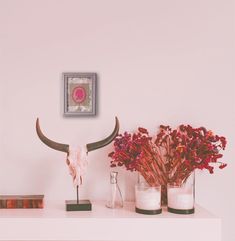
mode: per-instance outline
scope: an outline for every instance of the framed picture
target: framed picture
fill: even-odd
[[[96,93],[97,77],[96,73],[63,73],[64,89],[64,115],[67,116],[82,116],[95,115],[96,113]]]

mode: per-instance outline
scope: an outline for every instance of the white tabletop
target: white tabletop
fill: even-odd
[[[104,202],[92,202],[92,211],[86,211],[66,212],[64,201],[58,202],[55,201],[51,202],[46,202],[44,209],[0,209],[0,240],[85,240],[121,240],[130,241],[128,240],[151,241],[182,241],[187,240],[194,241],[220,241],[221,229],[221,220],[201,207],[196,205],[195,214],[187,215],[180,215],[169,213],[164,209],[162,214],[156,215],[145,215],[135,213],[134,203],[126,202],[123,209],[112,209],[106,208]]]

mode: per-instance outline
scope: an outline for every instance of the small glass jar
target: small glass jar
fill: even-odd
[[[183,184],[169,183],[167,186],[168,209],[169,212],[179,214],[190,214],[194,213],[195,209],[194,210],[195,200],[195,184],[194,171],[187,179]]]
[[[122,196],[118,183],[117,179],[118,173],[119,172],[112,171],[110,174],[110,187],[108,199],[106,203],[106,207],[113,209],[119,208],[123,208],[123,200]]]
[[[150,186],[146,183],[142,182],[135,185],[135,210],[137,213],[146,214],[150,215],[159,214],[162,212],[161,203],[161,187],[160,185]]]

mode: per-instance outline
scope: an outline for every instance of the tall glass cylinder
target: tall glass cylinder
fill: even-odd
[[[194,213],[195,209],[194,210],[195,202],[195,174],[193,171],[192,174],[187,178],[185,182],[181,183],[168,183],[167,188],[168,207],[168,211],[172,213],[181,214],[190,214]]]
[[[138,182],[135,187],[135,209],[137,213],[152,215],[155,214],[159,214],[162,212],[161,205],[161,186],[159,185],[150,186],[140,174],[138,177]]]
[[[110,174],[110,184],[109,189],[110,187],[108,199],[106,203],[106,207],[114,209],[117,208],[122,208],[123,206],[123,200],[122,196],[118,183],[117,179],[118,173],[119,172],[112,171]]]

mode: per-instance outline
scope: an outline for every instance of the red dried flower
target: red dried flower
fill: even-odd
[[[214,171],[214,167],[209,164],[214,163],[220,163],[219,168],[222,169],[228,165],[218,161],[218,160],[224,156],[219,152],[225,149],[227,143],[226,138],[222,136],[214,135],[212,131],[208,131],[205,127],[194,128],[189,125],[181,125],[177,128],[173,129],[169,126],[161,125],[159,131],[156,136],[154,143],[148,133],[147,129],[140,127],[136,133],[131,134],[126,132],[117,136],[114,142],[114,151],[108,155],[112,159],[111,163],[111,167],[121,166],[125,166],[127,170],[134,171],[139,171],[150,185],[158,184],[165,185],[170,181],[179,183],[181,181],[185,181],[190,174],[196,169],[206,169],[212,174]]]
[[[152,137],[149,136],[147,129],[140,127],[136,133],[131,134],[126,132],[122,136],[122,134],[115,138],[114,145],[114,151],[109,154],[112,159],[111,163],[111,167],[121,166],[125,166],[126,169],[132,171],[139,171],[142,175],[150,185],[155,185],[156,183],[165,184],[166,180],[164,169],[164,163],[160,160],[158,152],[156,146],[152,141]]]
[[[172,130],[169,127],[161,126],[160,132],[157,135],[156,139],[155,144],[161,147],[164,152],[166,157],[166,161],[170,167],[168,171],[175,181],[180,179],[185,180],[190,174],[193,170],[198,169],[207,169],[211,173],[213,173],[214,168],[208,164],[218,162],[218,160],[224,156],[218,152],[222,149],[224,149],[226,145],[226,139],[217,135],[214,135],[212,131],[207,131],[206,127],[194,128],[189,125],[180,125],[178,129]],[[222,163],[219,167],[222,169],[227,165]]]
[[[225,168],[227,165],[228,164],[223,163],[218,167],[221,169]]]
[[[140,133],[147,134],[148,136],[148,132],[147,129],[140,127],[139,126],[138,130]]]

